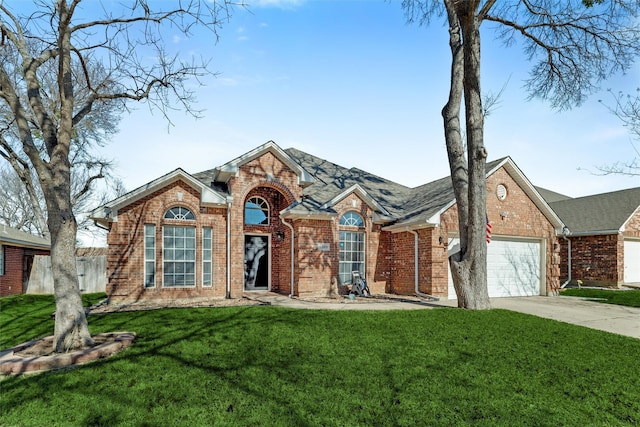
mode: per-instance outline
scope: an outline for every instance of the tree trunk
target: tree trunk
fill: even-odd
[[[79,285],[75,254],[75,243],[77,228],[76,221],[71,209],[68,192],[54,193],[52,187],[46,186],[49,217],[48,224],[51,235],[51,260],[56,308],[54,334],[54,351],[62,353],[88,347],[94,345],[90,334],[87,321],[82,302]]]
[[[445,135],[454,192],[456,199],[460,237],[460,252],[451,256],[449,260],[454,284],[458,300],[458,307],[470,309],[490,309],[487,285],[486,252],[485,230],[486,224],[486,152],[483,142],[483,120],[480,90],[480,47],[479,24],[475,16],[476,2],[456,2],[445,1],[449,21],[450,45],[452,52],[451,87],[448,101],[442,113],[445,124]],[[464,93],[467,140],[467,157],[465,160],[460,128],[460,110],[462,93]]]

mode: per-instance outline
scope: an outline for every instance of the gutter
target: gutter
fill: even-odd
[[[231,208],[232,204],[229,200],[227,203],[227,227],[226,234],[227,234],[226,238],[227,242],[226,247],[226,255],[227,259],[226,266],[226,294],[225,299],[231,299],[230,291],[230,285],[231,275],[230,271],[231,265],[230,257],[231,251],[230,229],[231,227],[230,223],[231,215]]]
[[[295,236],[293,226],[285,221],[285,220],[281,213],[280,219],[284,225],[288,227],[291,231],[291,273],[290,292],[289,297],[292,298],[295,296],[294,291],[294,285],[295,281],[294,279],[295,257],[294,259],[295,253]]]
[[[419,251],[418,253],[419,245],[419,237],[417,232],[408,228],[405,230],[415,236],[414,243],[414,274],[415,294],[422,297],[426,297],[439,302],[439,298],[419,291]]]

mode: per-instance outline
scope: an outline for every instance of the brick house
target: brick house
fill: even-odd
[[[448,273],[448,254],[455,249],[457,234],[456,208],[450,178],[446,178],[415,188],[409,188],[355,168],[349,169],[292,148],[284,150],[271,141],[219,167],[192,175],[181,169],[177,169],[95,210],[91,215],[97,223],[109,229],[107,240],[109,246],[107,294],[114,299],[205,297],[240,297],[243,293],[258,290],[300,296],[333,296],[352,282],[352,272],[357,271],[366,279],[373,294],[426,294],[443,298],[454,297]],[[557,235],[564,225],[509,157],[487,164],[488,214],[493,226],[493,238],[488,248],[490,295],[495,296],[524,295],[545,295],[559,288],[559,249]]]
[[[592,285],[618,287],[627,284],[640,284],[640,187],[577,198],[568,198],[551,202],[550,206],[554,209],[566,225],[569,232],[566,238],[561,240],[562,254],[561,277],[568,279],[564,282],[575,284],[579,279],[586,285]]]
[[[4,225],[0,225],[0,297],[12,295],[21,294],[27,289],[29,279],[35,255],[44,255],[46,256],[50,254],[50,241],[41,237],[30,234]]]

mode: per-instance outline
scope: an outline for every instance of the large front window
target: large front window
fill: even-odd
[[[339,269],[340,283],[344,285],[352,283],[352,272],[357,270],[364,279],[365,275],[365,233],[352,231],[340,231],[339,236],[339,244],[340,248],[339,255]]]
[[[195,227],[178,226],[163,226],[163,287],[172,287],[195,286],[196,249],[196,238]]]

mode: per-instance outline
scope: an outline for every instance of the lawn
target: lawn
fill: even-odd
[[[588,298],[593,298],[597,301],[605,303],[628,306],[635,307],[640,307],[640,290],[614,290],[604,289],[582,288],[569,288],[561,291],[560,296],[572,296]]]
[[[445,308],[428,310],[383,312],[299,310],[263,306],[249,307],[175,309],[94,315],[89,317],[92,333],[131,330],[139,335],[133,346],[111,358],[69,370],[4,379],[0,384],[0,426],[90,426],[106,425],[154,426],[267,425],[283,426],[434,425],[539,426],[640,425],[640,340],[502,310],[476,312]],[[50,316],[54,306],[51,297],[27,297],[0,299],[0,325],[2,348],[51,332],[53,326]]]

